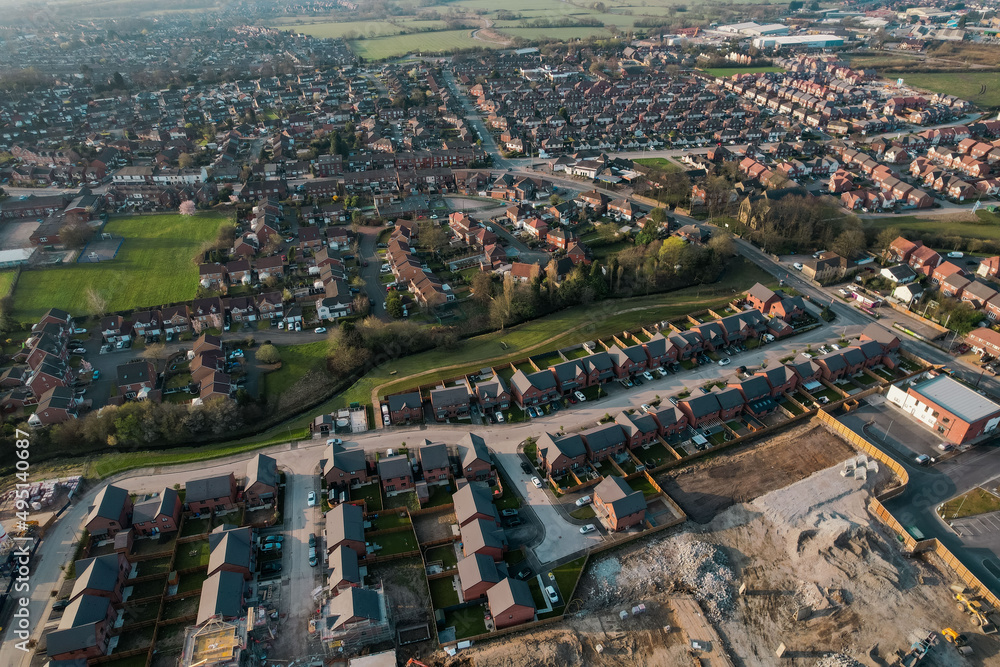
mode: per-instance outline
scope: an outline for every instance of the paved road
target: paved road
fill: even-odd
[[[368,261],[368,267],[363,266],[359,267],[359,274],[366,284],[364,290],[373,303],[371,313],[383,319],[390,319],[383,305],[386,299],[387,292],[381,281],[381,266],[385,261],[376,254],[377,236],[385,227],[371,226],[359,227],[358,233],[360,252],[359,261]]]

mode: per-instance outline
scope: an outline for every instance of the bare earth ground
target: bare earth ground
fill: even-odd
[[[745,502],[772,490],[782,488],[813,473],[845,460],[855,452],[850,446],[817,423],[807,422],[781,433],[763,444],[757,443],[737,453],[726,453],[717,458],[677,471],[658,476],[657,481],[670,497],[674,499],[693,521],[706,524],[719,512],[737,503]]]
[[[451,525],[458,524],[453,511],[446,511],[440,513],[418,516],[413,518],[413,525],[419,544],[425,544],[432,541],[451,537],[452,533]]]
[[[578,615],[549,627],[477,645],[446,661],[440,650],[429,664],[525,667],[575,665],[630,667],[644,665],[697,665],[688,652],[687,641],[666,606],[671,593],[693,594],[716,627],[737,666],[848,667],[889,665],[897,649],[907,650],[915,639],[949,626],[968,635],[975,654],[962,658],[951,645],[939,643],[921,664],[945,667],[1000,664],[1000,638],[982,635],[958,609],[948,585],[959,582],[933,555],[910,560],[902,556],[895,537],[873,522],[865,507],[873,492],[893,482],[888,470],[871,471],[866,481],[841,476],[842,461],[856,454],[824,429],[785,433],[769,443],[690,473],[692,482],[700,480],[702,492],[743,499],[702,526],[688,522],[686,531],[631,545],[592,559],[578,590]],[[751,485],[775,485],[797,473],[791,484],[749,501]],[[620,621],[618,612],[645,601],[647,614]],[[804,472],[826,457],[835,463],[815,473]],[[806,620],[795,621],[795,612],[805,605],[811,609]],[[789,650],[781,661],[773,653],[782,641]],[[748,586],[744,596],[737,593],[741,582]],[[606,647],[602,655],[595,652],[597,643]],[[691,493],[688,478],[682,487]]]

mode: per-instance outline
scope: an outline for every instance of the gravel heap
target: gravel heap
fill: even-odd
[[[823,658],[818,662],[816,663],[816,667],[865,667],[865,665],[852,658],[849,656],[842,654],[834,654]]]
[[[703,603],[707,616],[714,622],[720,622],[733,608],[732,592],[734,575],[728,564],[728,559],[725,553],[712,544],[694,540],[678,541],[673,544],[677,571],[680,580],[693,590],[696,598]]]

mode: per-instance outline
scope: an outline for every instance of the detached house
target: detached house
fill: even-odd
[[[323,476],[330,488],[343,488],[366,483],[368,479],[367,463],[364,451],[360,449],[345,450],[342,446],[334,444],[328,444],[321,462]]]
[[[133,502],[127,490],[109,484],[101,490],[96,497],[85,524],[88,531],[92,536],[112,538],[120,531],[130,527],[134,508]]]
[[[612,475],[605,478],[594,490],[594,509],[605,523],[609,530],[620,531],[641,524],[645,516],[647,505],[642,492],[633,490],[622,478]]]
[[[176,490],[169,488],[164,488],[159,495],[134,505],[132,524],[133,530],[140,535],[153,536],[163,533],[173,532],[177,530],[179,525],[182,506],[179,495]]]
[[[470,432],[459,441],[458,446],[459,457],[461,462],[462,474],[465,479],[472,481],[487,481],[493,479],[495,476],[489,451],[482,437]]]
[[[244,497],[248,506],[262,506],[275,500],[279,484],[279,474],[275,459],[259,453],[249,462],[247,470],[247,478],[244,493]]]
[[[225,474],[191,480],[186,483],[186,491],[185,502],[189,510],[197,514],[228,511],[235,508],[237,499],[237,485],[234,473]]]
[[[395,425],[402,424],[407,424],[413,421],[423,421],[423,403],[421,398],[419,392],[408,392],[408,393],[392,395],[388,396],[384,403],[388,408],[389,415],[391,423]]]
[[[221,298],[217,297],[211,297],[195,300],[191,308],[191,325],[195,332],[200,334],[204,330],[209,328],[222,329],[224,325],[224,307]]]
[[[393,456],[378,460],[378,471],[382,487],[387,495],[394,495],[414,488],[413,474],[409,463],[409,459],[405,456]]]
[[[425,444],[418,449],[418,458],[422,471],[424,481],[429,484],[447,484],[451,476],[451,469],[447,447],[444,443],[432,443],[426,440]]]

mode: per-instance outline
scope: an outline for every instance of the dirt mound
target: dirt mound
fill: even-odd
[[[476,649],[474,664],[492,667],[522,667],[529,664],[533,667],[560,667],[583,664],[584,648],[577,633],[568,629],[544,631],[542,640],[532,634],[521,635],[507,641],[496,642]],[[445,664],[449,667],[466,663],[456,660]]]

